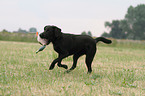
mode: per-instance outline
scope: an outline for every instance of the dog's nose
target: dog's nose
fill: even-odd
[[[40,36],[40,38],[44,38],[44,35],[42,33],[38,36]]]

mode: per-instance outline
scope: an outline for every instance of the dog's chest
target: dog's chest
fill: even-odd
[[[62,49],[61,48],[61,47],[54,45],[53,46],[54,50],[58,53],[63,53]]]

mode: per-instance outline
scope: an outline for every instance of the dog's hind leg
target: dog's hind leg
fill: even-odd
[[[94,56],[95,56],[96,50],[92,50],[88,52],[87,51],[86,58],[86,63],[88,70],[87,74],[88,73],[91,73],[92,71],[92,67],[91,67]]]
[[[55,66],[55,65],[59,60],[59,58],[58,58],[54,60],[53,61],[50,66],[49,69],[50,70],[52,70]]]
[[[73,59],[73,63],[72,67],[68,70],[67,69],[67,73],[68,73],[76,68],[78,58],[84,54],[82,53],[76,53],[78,54],[74,54]]]

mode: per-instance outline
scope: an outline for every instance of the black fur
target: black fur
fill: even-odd
[[[60,28],[59,28],[55,26],[45,26],[44,28],[44,32],[40,34],[40,37],[48,40],[47,45],[51,42],[52,42],[54,49],[58,54],[58,58],[55,59],[51,64],[49,70],[52,70],[57,62],[57,64],[60,67],[62,67],[66,69],[68,68],[67,65],[61,64],[62,59],[63,59],[71,55],[73,55],[73,63],[72,67],[68,70],[67,69],[67,73],[76,68],[78,58],[83,55],[86,55],[86,64],[88,69],[88,73],[91,73],[92,71],[91,65],[96,52],[96,43],[100,41],[104,41],[102,42],[109,44],[113,41],[107,39],[103,37],[99,37],[95,39],[92,38],[92,37],[85,35],[80,35],[66,34],[62,33]]]

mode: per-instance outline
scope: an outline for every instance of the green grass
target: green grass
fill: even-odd
[[[115,96],[119,95],[126,96],[145,96],[145,51],[144,44],[142,48],[119,47],[117,46],[113,47],[109,45],[107,45],[111,47],[103,46],[98,46],[98,52],[97,52],[92,65],[93,70],[92,74],[88,75],[85,63],[85,56],[81,57],[78,62],[77,68],[73,71],[69,73],[63,73],[67,70],[55,66],[54,70],[50,71],[48,70],[50,64],[57,55],[53,50],[52,45],[47,46],[45,50],[41,52],[36,55],[35,53],[40,47],[40,45],[36,43],[28,43],[16,42],[0,41],[0,96],[32,96],[30,95],[39,96],[107,96],[111,95]],[[70,68],[72,65],[72,56],[62,61],[63,64],[67,64]],[[137,44],[134,45],[137,46]]]
[[[35,43],[37,42],[35,33],[16,33],[6,32],[2,31],[1,33],[0,31],[0,41],[11,41],[24,42],[34,42],[32,43],[36,42]]]

